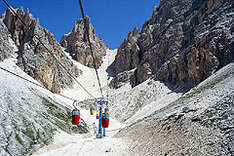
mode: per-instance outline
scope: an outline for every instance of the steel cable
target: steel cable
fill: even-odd
[[[37,83],[27,79],[17,74],[6,69],[2,67],[0,67],[0,69],[13,75],[20,78],[21,79],[22,79],[30,83],[42,88],[48,90],[49,91],[47,88]],[[74,99],[70,97],[63,95],[59,93],[60,94],[56,94],[58,95],[73,101],[79,101],[76,99]]]
[[[82,16],[84,23],[84,25],[87,36],[88,43],[90,47],[91,55],[92,53],[93,62],[93,66],[94,66],[97,79],[100,91],[102,98],[103,100],[104,98],[103,91],[101,85],[100,78],[97,70],[97,66],[96,64],[97,62],[95,57],[94,54],[91,43],[89,33],[89,31],[86,19],[85,18],[84,10],[82,4],[81,0],[79,0],[79,3]]]

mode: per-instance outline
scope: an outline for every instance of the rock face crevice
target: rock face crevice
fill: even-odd
[[[15,17],[8,8],[3,15],[2,20],[4,24],[7,28],[10,33],[12,39],[15,43],[19,50],[17,60],[18,60],[17,65],[22,69],[28,74],[38,81],[51,91],[56,93],[60,92],[64,88],[73,85],[73,79],[64,72],[64,70],[52,56],[51,53],[65,66],[66,70],[70,72],[73,76],[77,77],[81,71],[76,68],[73,63],[64,53],[60,45],[55,39],[53,34],[44,28],[39,25],[39,19],[35,19],[32,14],[29,13],[29,8],[25,13],[23,8],[20,7],[15,10],[19,16],[27,26],[24,25],[19,19]],[[41,44],[39,42],[35,36],[37,36],[41,41],[47,48],[47,49]]]
[[[128,36],[118,50],[118,52],[114,62],[110,67],[115,73],[117,75],[123,72],[136,68],[135,73],[135,78],[132,79],[134,84],[137,85],[143,82],[153,76],[155,79],[174,84],[187,84],[191,87],[202,81],[222,67],[229,63],[233,60],[234,47],[233,30],[233,18],[234,14],[233,3],[229,0],[204,0],[184,0],[180,1],[172,0],[161,0],[159,8],[156,6],[151,17],[145,22],[141,31],[137,31],[134,35],[128,35]],[[135,30],[128,34],[134,34]]]
[[[94,28],[91,22],[89,17],[85,17],[86,22],[88,29],[88,33],[85,31],[85,27],[84,23],[82,19],[80,19],[75,22],[73,30],[67,34],[63,35],[62,39],[61,39],[60,43],[62,47],[66,48],[66,52],[67,50],[73,58],[82,64],[92,68],[94,68],[94,62],[90,48],[88,43],[87,36],[88,34],[89,35],[92,46],[92,49],[94,53],[94,56],[96,60],[96,68],[100,67],[103,62],[102,57],[106,55],[106,49],[108,48],[104,41],[105,40],[100,39],[96,33]]]

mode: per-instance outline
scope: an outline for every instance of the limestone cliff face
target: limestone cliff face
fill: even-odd
[[[75,22],[73,30],[67,34],[63,35],[63,36],[60,42],[61,46],[63,46],[70,54],[73,58],[74,59],[86,66],[93,68],[94,64],[90,48],[88,42],[87,37],[87,33],[85,30],[84,23],[82,19],[80,19]],[[103,62],[102,57],[106,55],[106,52],[107,46],[103,40],[98,37],[92,24],[89,17],[86,17],[86,22],[88,26],[88,35],[89,35],[92,46],[93,51],[97,62],[96,63],[96,67],[100,67]]]
[[[110,68],[112,68],[114,73],[118,74],[119,73],[126,71],[132,70],[132,69],[136,68],[140,61],[139,54],[140,56],[140,49],[137,43],[137,41],[140,36],[140,31],[137,27],[133,29],[135,30],[129,32],[128,36],[120,46],[118,49],[118,51],[114,61],[111,65]]]
[[[219,69],[233,60],[234,56],[234,41],[233,37],[234,25],[233,19],[234,15],[233,2],[229,0],[183,0],[179,1],[175,0],[161,0],[159,7],[155,7],[151,18],[150,18],[144,23],[143,27],[136,40],[130,45],[136,45],[133,47],[125,46],[119,48],[115,61],[111,66],[116,75],[124,71],[127,71],[136,68],[132,84],[136,85],[153,76],[156,79],[175,84],[187,83],[191,87],[202,81]],[[136,49],[135,47],[138,47],[135,59],[128,56]],[[134,64],[134,68],[133,66],[126,68],[125,62],[129,62],[126,64]]]
[[[18,58],[17,56],[18,61],[17,65],[21,67],[24,71],[44,85],[45,87],[54,92],[58,93],[61,89],[71,85],[74,81],[67,75],[62,68],[52,56],[39,42],[34,35],[41,39],[41,40],[45,45],[57,58],[67,69],[73,76],[78,76],[80,72],[73,64],[71,60],[66,56],[62,50],[61,46],[59,44],[55,39],[53,34],[44,28],[39,25],[39,20],[34,18],[29,12],[28,8],[25,14],[23,7],[19,7],[21,8],[15,9],[17,13],[28,27],[24,26],[18,18],[14,17],[10,10],[8,8],[3,15],[2,19],[11,36],[11,37],[19,49],[18,54]]]
[[[3,22],[2,21],[1,19],[0,22],[0,61],[2,61],[6,58],[10,56],[12,54],[8,53],[13,49],[9,46],[9,40],[7,39],[11,36],[10,35],[7,28]]]

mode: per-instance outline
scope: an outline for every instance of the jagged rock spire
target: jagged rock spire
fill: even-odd
[[[64,88],[73,85],[73,79],[67,75],[64,71],[61,66],[60,67],[49,52],[53,52],[56,56],[63,64],[69,71],[73,76],[78,76],[80,72],[67,57],[63,52],[61,47],[55,39],[53,34],[39,25],[39,19],[35,19],[32,14],[31,15],[28,8],[25,13],[23,7],[19,7],[19,8],[15,10],[20,18],[22,19],[25,25],[16,17],[13,15],[9,9],[7,9],[3,17],[3,21],[7,28],[10,33],[13,40],[19,48],[17,60],[17,65],[23,69],[24,71],[37,80],[47,88],[52,91],[58,93]],[[34,35],[36,35],[40,38],[43,43],[49,50],[49,51],[40,43]]]
[[[89,46],[87,38],[87,33],[85,30],[84,23],[82,19],[78,19],[75,23],[73,28],[72,31],[67,34],[63,35],[62,40],[61,38],[60,44],[69,51],[73,58],[79,62],[89,67],[94,67],[93,60]],[[86,23],[88,27],[88,33],[90,40],[92,44],[93,51],[97,60],[96,65],[98,68],[102,63],[102,57],[107,54],[106,53],[107,46],[103,40],[98,37],[92,24],[90,19],[87,15],[85,18],[86,19]]]

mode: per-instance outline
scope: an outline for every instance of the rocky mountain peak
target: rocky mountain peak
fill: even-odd
[[[222,0],[218,1],[212,0],[184,0],[180,1],[172,0],[161,0],[159,7],[155,7],[152,15],[144,24],[137,40],[131,39],[131,32],[119,48],[114,62],[110,67],[115,73],[115,75],[121,75],[120,73],[132,70],[133,68],[137,68],[130,79],[134,81],[130,83],[136,85],[144,81],[153,75],[155,79],[174,84],[188,84],[188,86],[194,86],[205,79],[219,69],[233,60],[233,52],[234,46],[233,33],[233,3],[228,0]],[[118,77],[112,81],[120,80],[122,79]]]
[[[152,18],[154,15],[155,17],[157,13],[159,8],[158,5],[155,5],[153,11]]]
[[[67,34],[63,35],[63,36],[60,42],[61,46],[63,46],[70,54],[73,58],[74,59],[83,64],[89,67],[94,67],[94,63],[93,60],[89,46],[87,38],[87,33],[85,30],[85,28],[83,19],[78,19],[75,23],[73,28],[72,31]],[[102,63],[102,57],[106,55],[106,52],[107,46],[103,40],[98,37],[92,24],[90,18],[86,16],[85,18],[87,26],[88,26],[88,35],[89,35],[92,46],[93,51],[97,61],[95,66],[99,67]]]
[[[139,38],[140,34],[140,31],[138,27],[136,27],[132,30],[134,31],[130,31],[128,37],[129,38],[135,37],[136,39]]]
[[[17,56],[17,65],[28,74],[38,81],[50,90],[57,93],[61,91],[61,89],[72,85],[73,79],[66,74],[63,68],[59,66],[57,61],[54,59],[50,53],[52,52],[57,58],[67,69],[72,75],[77,76],[82,72],[76,68],[73,64],[71,60],[64,54],[61,47],[55,39],[53,34],[44,28],[39,25],[39,19],[35,19],[28,9],[25,13],[23,7],[18,7],[20,8],[14,9],[18,15],[23,21],[26,25],[23,24],[18,18],[14,16],[12,12],[8,8],[3,15],[0,21],[1,25],[6,28],[6,31],[1,31],[2,34],[0,36],[6,36],[5,33],[10,33],[9,37],[14,41],[14,44],[18,47]],[[35,35],[40,38],[44,45],[48,48],[50,52],[42,45],[40,44]],[[7,46],[4,43],[1,48],[6,50]],[[8,39],[5,39],[4,42],[10,44]],[[6,54],[5,50],[0,52]]]

